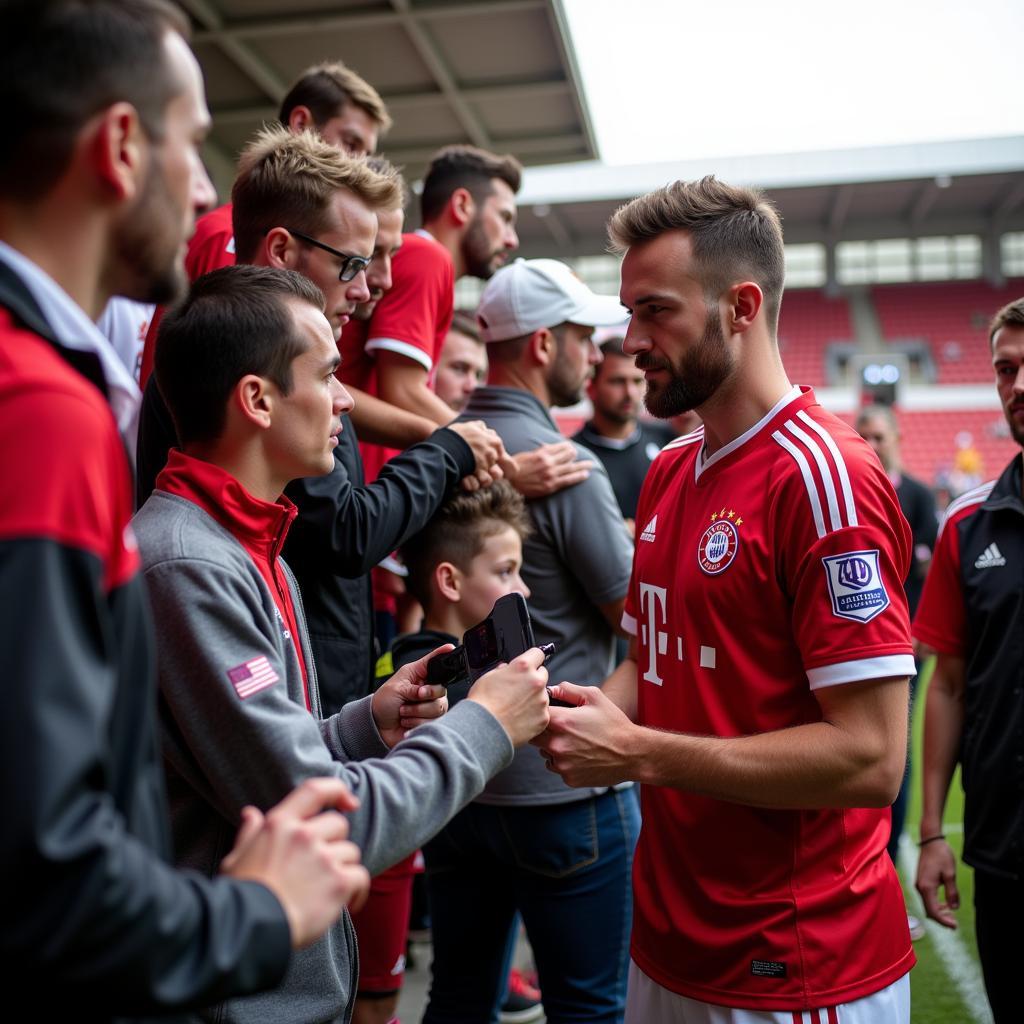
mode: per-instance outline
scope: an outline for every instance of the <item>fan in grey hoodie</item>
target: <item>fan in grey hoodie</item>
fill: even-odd
[[[300,596],[292,575],[278,556],[296,509],[281,493],[290,472],[328,470],[339,417],[352,402],[329,372],[338,358],[329,326],[315,305],[316,290],[307,280],[291,273],[238,265],[197,280],[186,303],[163,320],[156,372],[186,449],[175,450],[153,493],[134,520],[158,632],[160,711],[177,862],[212,875],[229,849],[243,806],[269,807],[305,778],[332,775],[345,780],[361,804],[350,816],[350,836],[375,874],[419,847],[511,760],[514,745],[534,735],[547,721],[542,654],[534,650],[480,683],[457,708],[400,739],[406,728],[444,711],[443,690],[426,686],[424,661],[408,667],[378,692],[323,720]],[[223,1003],[203,1013],[201,1019],[224,1021],[348,1021],[355,984],[354,934],[347,912],[325,938],[294,956],[283,986],[273,993]],[[296,349],[287,393],[274,383],[273,354],[289,333]],[[204,429],[201,409],[217,400],[219,372],[230,397]],[[205,366],[201,338],[219,331],[216,365]]]

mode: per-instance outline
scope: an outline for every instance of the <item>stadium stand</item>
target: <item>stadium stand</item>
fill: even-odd
[[[872,295],[884,340],[889,343],[918,340],[929,344],[938,371],[937,384],[989,383],[993,377],[987,342],[987,326],[995,310],[1024,293],[1024,279],[1017,278],[997,289],[982,281],[962,281],[873,286]]]
[[[853,342],[854,334],[848,303],[844,297],[831,298],[820,290],[786,290],[780,315],[779,340],[781,354],[790,377],[794,381],[818,387],[826,383],[825,353],[830,345],[836,342]]]

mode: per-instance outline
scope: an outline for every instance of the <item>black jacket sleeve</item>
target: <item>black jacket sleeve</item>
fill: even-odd
[[[82,1008],[101,1016],[163,1012],[272,986],[282,978],[290,956],[289,928],[277,899],[261,885],[176,871],[167,862],[169,847],[162,769],[155,738],[155,688],[149,668],[150,638],[142,584],[137,574],[110,590],[98,555],[51,540],[18,538],[0,543],[0,582],[8,601],[0,625],[0,678],[4,679],[5,707],[0,719],[0,794],[4,816],[0,837],[2,885],[0,948],[8,1001],[37,1003],[41,995],[53,1017],[78,1017]]]
[[[410,536],[423,528],[458,482],[475,470],[475,459],[467,443],[456,433],[444,427],[388,462],[375,482],[364,486],[357,441],[347,416],[335,453],[335,469],[326,476],[294,480],[285,491],[299,509],[299,515],[291,529],[286,548],[288,562],[304,579],[299,567],[313,563],[322,571],[349,578],[362,577]]]

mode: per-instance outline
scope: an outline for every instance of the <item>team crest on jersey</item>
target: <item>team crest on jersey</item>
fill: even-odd
[[[719,512],[712,513],[711,524],[703,533],[698,544],[698,562],[702,570],[709,575],[717,575],[727,569],[734,559],[739,548],[739,535],[736,527],[742,524],[742,517],[738,517],[733,509],[723,509]]]
[[[823,558],[834,614],[839,617],[867,623],[889,606],[890,602],[879,568],[879,550],[849,552],[845,554]]]

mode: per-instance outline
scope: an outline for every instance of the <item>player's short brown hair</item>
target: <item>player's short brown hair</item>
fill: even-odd
[[[218,440],[224,430],[228,398],[242,376],[252,373],[270,380],[286,395],[293,387],[292,361],[307,348],[308,341],[297,333],[288,300],[298,300],[324,312],[324,295],[312,281],[295,271],[235,263],[195,279],[185,300],[169,309],[160,324],[155,355],[156,381],[183,444]]]
[[[242,153],[232,192],[233,211],[232,216],[238,262],[251,262],[263,236],[274,227],[284,227],[314,236],[323,231],[328,208],[338,190],[348,189],[372,210],[397,209],[401,204],[400,174],[392,167],[389,173],[377,173],[364,158],[346,156],[311,131],[293,133],[282,126],[264,128]]]
[[[428,222],[440,215],[451,196],[459,188],[466,188],[479,206],[493,191],[493,180],[504,181],[515,194],[520,190],[522,177],[522,166],[516,158],[508,154],[500,156],[470,145],[451,145],[443,148],[434,155],[426,171],[420,200],[422,221]]]
[[[473,312],[465,309],[456,309],[453,314],[451,330],[470,338],[480,344],[484,344],[481,338],[479,325]]]
[[[425,528],[401,545],[401,555],[408,569],[407,588],[426,609],[430,608],[431,590],[430,581],[436,567],[442,562],[450,562],[463,571],[467,571],[472,561],[482,550],[486,539],[510,527],[524,540],[533,530],[523,497],[506,481],[498,480],[492,486],[469,493],[458,494],[441,507]]]
[[[1024,298],[1020,298],[1009,303],[1000,309],[993,318],[989,326],[989,334],[990,348],[994,347],[994,336],[1003,326],[1024,327]]]
[[[715,299],[732,284],[745,279],[755,280],[764,293],[767,318],[773,333],[776,328],[784,284],[785,264],[782,226],[778,211],[760,190],[730,185],[710,175],[693,182],[679,181],[639,197],[619,208],[608,222],[610,249],[619,252],[673,230],[685,230],[691,238],[695,262],[709,301]]]
[[[321,127],[328,121],[339,114],[350,103],[362,109],[376,124],[379,134],[386,134],[393,124],[385,104],[377,90],[352,69],[341,62],[324,62],[307,68],[291,87],[281,103],[279,118],[282,124],[287,125],[292,112],[298,105],[308,108],[317,127]]]

